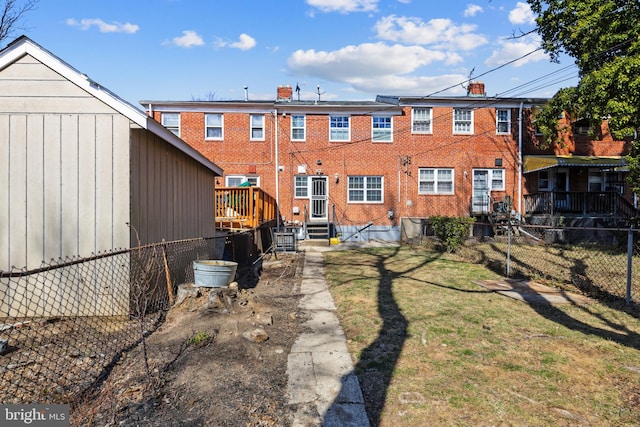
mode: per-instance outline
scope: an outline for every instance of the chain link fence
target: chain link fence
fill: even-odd
[[[492,238],[477,238],[470,241],[460,252],[468,260],[486,265],[497,273],[508,277],[535,280],[568,290],[578,291],[605,302],[637,307],[640,302],[640,230],[635,229],[571,227],[552,227],[520,225],[504,226]],[[475,224],[475,227],[493,227],[493,224]]]
[[[177,284],[193,282],[193,261],[199,259],[215,259],[229,252],[230,236],[159,243],[126,250],[115,250],[84,258],[77,257],[43,262],[40,268],[31,270],[15,269],[0,272],[0,403],[71,403],[84,392],[104,379],[123,352],[135,346],[160,325],[173,300]]]

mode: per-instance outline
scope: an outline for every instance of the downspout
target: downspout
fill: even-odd
[[[278,125],[278,113],[277,109],[274,109],[274,116],[275,138],[275,188],[276,210],[276,221],[277,229],[280,230],[280,213],[279,192],[279,160],[278,137],[279,130]]]
[[[522,119],[523,107],[523,103],[521,100],[519,110],[519,119],[518,142],[518,214],[522,216],[522,169],[523,165],[522,156]]]
[[[397,209],[398,215],[401,215],[402,210],[401,209],[401,160],[401,156],[398,156],[398,172],[397,183],[398,187],[397,192]]]

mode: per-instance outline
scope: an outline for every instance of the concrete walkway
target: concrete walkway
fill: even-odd
[[[297,408],[292,426],[298,427],[323,426],[349,426],[366,427],[370,425],[365,411],[363,398],[358,380],[353,371],[353,364],[347,348],[345,335],[336,315],[336,309],[324,276],[324,260],[320,251],[326,248],[306,247],[302,282],[300,291],[303,296],[299,306],[309,320],[302,324],[305,330],[294,344],[288,357],[287,373],[288,377],[288,395],[289,403]]]

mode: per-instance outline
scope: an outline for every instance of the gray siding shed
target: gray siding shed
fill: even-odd
[[[0,270],[9,271],[12,267],[31,269],[41,267],[43,262],[80,256],[84,257],[106,251],[137,246],[137,238],[127,224],[135,227],[143,244],[199,237],[214,237],[214,196],[215,176],[222,176],[222,170],[139,109],[129,104],[27,38],[22,36],[0,52]],[[10,310],[11,302],[3,301],[0,310]],[[115,311],[126,310],[124,302]],[[88,278],[79,278],[79,283],[85,283]],[[0,281],[0,288],[8,284]]]

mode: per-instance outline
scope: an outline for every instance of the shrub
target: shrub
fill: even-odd
[[[434,235],[447,252],[455,252],[464,242],[470,234],[472,225],[475,221],[475,218],[469,217],[455,217],[433,216],[430,219],[430,225]]]

